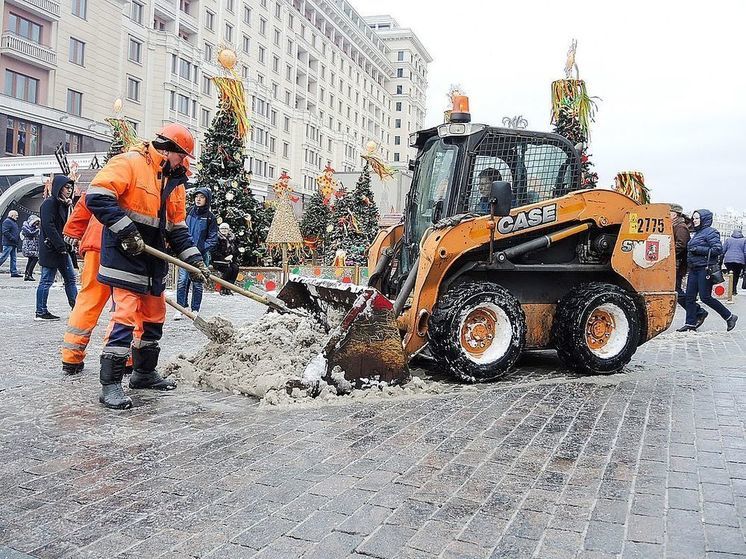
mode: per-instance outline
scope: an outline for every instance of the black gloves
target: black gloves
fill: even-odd
[[[139,232],[134,233],[126,236],[121,239],[121,245],[123,249],[128,255],[137,256],[143,252],[145,245],[143,238]]]

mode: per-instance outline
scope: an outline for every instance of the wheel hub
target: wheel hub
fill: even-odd
[[[608,342],[615,329],[615,324],[613,316],[607,311],[599,309],[595,309],[588,319],[586,325],[585,333],[587,345],[592,349],[599,349],[605,346]]]
[[[471,354],[480,355],[487,351],[492,344],[495,336],[496,318],[495,314],[486,309],[479,308],[470,312],[463,323],[460,334],[461,344],[465,351]]]

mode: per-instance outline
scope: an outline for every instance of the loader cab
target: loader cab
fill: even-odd
[[[510,184],[512,209],[561,196],[581,188],[579,154],[573,145],[565,138],[557,134],[491,127],[481,124],[466,122],[451,122],[412,134],[409,145],[418,148],[412,184],[407,200],[407,220],[400,272],[406,274],[418,256],[419,243],[427,229],[445,218],[461,215],[465,218],[482,216],[489,213],[484,182],[504,181]]]

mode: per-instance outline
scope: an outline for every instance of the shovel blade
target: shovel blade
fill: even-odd
[[[370,380],[377,380],[393,383],[404,382],[410,377],[400,335],[396,322],[392,302],[374,288],[359,286],[312,278],[291,277],[277,296],[291,308],[302,308],[319,318],[325,314],[326,308],[331,307],[345,312],[342,322],[333,331],[323,353],[328,365],[324,377],[327,382],[331,381],[331,371],[337,365],[343,370],[345,379],[359,386]]]

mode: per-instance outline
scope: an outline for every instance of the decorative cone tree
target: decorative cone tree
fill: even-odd
[[[264,207],[254,196],[250,186],[252,176],[245,169],[244,140],[249,129],[245,93],[242,82],[234,70],[237,58],[235,52],[228,48],[223,48],[218,55],[218,60],[227,75],[212,78],[220,93],[219,108],[204,138],[200,160],[197,166],[198,175],[196,187],[208,187],[212,193],[212,210],[216,215],[219,223],[228,222],[237,238],[240,253],[239,264],[251,265],[261,261],[266,252],[264,243],[271,219]]]
[[[303,239],[298,222],[295,216],[290,202],[291,198],[291,193],[289,184],[290,176],[283,172],[278,181],[273,187],[276,197],[275,211],[266,240],[267,246],[270,252],[276,249],[281,250],[283,269],[288,263],[288,251],[294,251],[297,257],[303,244]]]
[[[107,118],[106,121],[111,127],[113,132],[113,139],[111,144],[104,159],[104,165],[113,157],[122,153],[127,150],[138,141],[136,134],[129,122],[122,118]]]
[[[304,239],[307,245],[315,250],[320,250],[323,246],[326,229],[329,220],[330,212],[329,208],[325,202],[321,192],[317,190],[311,197],[305,209],[300,227]]]

